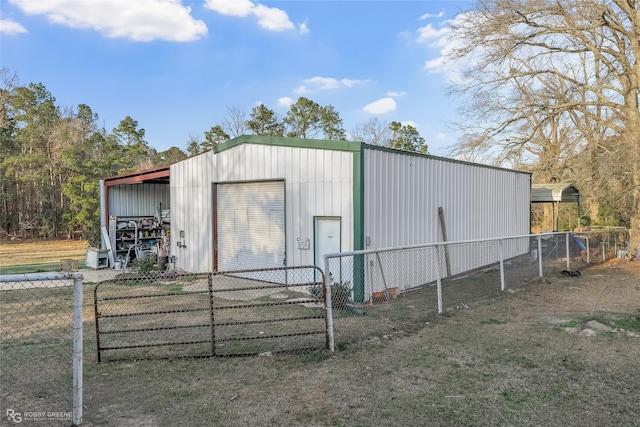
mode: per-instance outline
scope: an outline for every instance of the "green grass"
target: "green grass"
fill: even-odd
[[[591,321],[596,321],[604,325],[614,328],[636,333],[640,332],[640,313],[636,314],[631,313],[599,313],[591,315],[582,316],[563,323],[557,326],[559,329],[564,328],[582,328],[586,327],[587,323]]]
[[[29,274],[33,273],[54,272],[60,272],[60,262],[55,262],[53,263],[29,264],[22,265],[8,266],[0,266],[0,274],[4,275],[15,274]],[[86,269],[86,265],[83,261],[78,264],[78,270]]]
[[[635,315],[623,315],[618,319],[614,322],[616,327],[626,330],[626,331],[640,333],[640,313]]]

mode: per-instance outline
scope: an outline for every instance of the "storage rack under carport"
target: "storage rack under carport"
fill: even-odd
[[[119,175],[106,178],[100,182],[102,249],[108,252],[109,264],[111,268],[123,267],[131,260],[135,258],[155,256],[160,267],[169,257],[170,221],[170,166],[161,167]]]

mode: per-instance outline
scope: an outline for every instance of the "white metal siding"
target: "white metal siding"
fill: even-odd
[[[443,241],[437,208],[443,207],[448,241],[454,241],[529,234],[529,212],[530,176],[524,173],[386,151],[369,149],[365,151],[364,172],[364,195],[365,236],[369,237],[370,245],[366,248],[381,248],[429,243]]]
[[[341,217],[343,226],[342,243],[343,250],[353,250],[353,152],[253,144],[243,144],[217,154],[217,182],[285,179],[286,250],[288,266],[303,265],[310,265],[314,263],[313,240],[313,217],[318,216],[326,216]],[[299,249],[298,238],[311,240],[310,249]]]
[[[341,217],[343,230],[341,243],[343,250],[353,250],[353,152],[245,143],[215,154],[208,152],[171,165],[172,228],[172,254],[176,255],[176,266],[187,271],[200,272],[213,271],[212,194],[212,183],[217,183],[265,180],[285,180],[286,249],[288,266],[314,264],[313,220],[315,216]],[[186,248],[175,247],[180,231],[184,229]],[[310,240],[310,249],[298,249],[298,238]]]
[[[366,249],[386,248],[439,242],[443,240],[438,211],[439,206],[443,208],[448,241],[460,241],[529,234],[530,174],[427,157],[421,157],[380,150],[366,149],[364,156],[364,230]],[[488,243],[473,259],[455,256],[455,248],[450,248],[452,275],[498,261],[498,252],[495,243]],[[404,283],[417,283],[405,276],[414,272],[394,270],[388,267],[388,279],[402,288]],[[514,256],[528,252],[526,241],[505,248],[505,257]],[[433,265],[432,254],[424,252],[415,255],[427,257],[416,265]],[[436,271],[421,272],[426,282],[436,278]],[[367,283],[367,291],[377,291],[375,283]],[[374,270],[365,272],[367,278],[376,276]]]
[[[194,272],[211,271],[213,267],[213,252],[212,183],[222,184],[243,181],[280,180],[285,182],[285,230],[286,264],[290,266],[312,264],[314,260],[313,218],[317,216],[340,217],[342,221],[342,251],[353,250],[354,211],[353,152],[332,150],[245,143],[215,154],[209,151],[171,166],[172,232],[172,254],[176,256],[177,267]],[[526,174],[432,158],[365,148],[363,169],[364,213],[364,234],[369,240],[368,248],[380,248],[442,241],[437,207],[443,206],[449,241],[527,234],[529,230],[529,200],[530,176]],[[309,239],[309,250],[297,246],[299,240]],[[177,248],[175,244],[179,239],[187,248]],[[185,238],[178,237],[183,229]]]
[[[215,160],[212,152],[206,152],[175,164],[171,165],[171,198],[172,202],[171,243],[171,254],[176,257],[176,267],[192,272],[209,272],[213,270],[212,222],[212,208],[211,204],[212,190],[212,183],[215,178]],[[178,248],[175,242],[179,241],[187,246]],[[184,231],[184,238],[180,238],[180,231]]]
[[[217,185],[217,197],[218,271],[224,271],[276,267],[284,266],[285,256],[285,246],[284,181],[272,181],[270,182],[254,182]]]

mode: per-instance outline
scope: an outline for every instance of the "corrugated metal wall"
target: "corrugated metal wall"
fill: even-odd
[[[366,249],[422,244],[443,241],[438,212],[439,207],[443,207],[448,239],[454,241],[529,234],[530,174],[427,157],[422,157],[375,149],[366,149],[364,155],[364,222],[365,238],[369,243]]]
[[[270,180],[285,180],[286,235],[287,265],[314,264],[314,216],[340,217],[342,221],[341,247],[344,252],[354,249],[354,191],[354,156],[358,152],[264,144],[242,143],[217,153],[204,153],[171,166],[172,234],[171,253],[176,256],[176,266],[188,271],[211,271],[213,267],[212,226],[212,183]],[[443,207],[449,241],[527,234],[529,230],[530,175],[513,171],[364,147],[363,169],[364,235],[367,249],[411,245],[442,241],[437,207]],[[298,239],[309,239],[309,249],[298,248]],[[179,240],[186,248],[175,246]],[[184,230],[184,239],[178,234]]]
[[[113,216],[153,216],[161,203],[163,209],[170,209],[170,190],[168,185],[164,184],[156,184],[141,183],[137,184],[125,184],[113,186],[109,188],[108,202],[109,206],[109,214]]]
[[[212,240],[212,183],[283,179],[285,183],[287,265],[298,265],[313,264],[313,244],[307,249],[298,249],[298,238],[309,238],[313,243],[313,216],[340,216],[343,222],[342,244],[343,250],[351,250],[353,246],[353,152],[245,143],[215,154],[205,153],[171,166],[171,195],[174,207],[172,211],[172,235],[184,230],[187,249],[175,248],[176,237],[172,237],[172,254],[176,255],[177,267],[190,271],[210,271],[213,267]]]
[[[212,257],[211,253],[212,247],[211,237],[212,233],[212,206],[211,202],[212,188],[216,171],[214,154],[210,151],[171,165],[171,176],[170,183],[172,204],[171,221],[171,255],[176,257],[176,267],[192,272],[205,272],[213,270]],[[186,247],[178,247],[177,242],[186,245]],[[184,237],[180,236],[180,231],[184,231]]]
[[[421,157],[375,149],[366,149],[364,155],[364,230],[366,249],[376,249],[433,243],[443,241],[438,208],[443,207],[448,242],[523,235],[530,233],[530,174],[428,157]],[[402,289],[431,282],[437,278],[432,250],[415,251],[416,263],[410,264],[406,254],[401,253],[405,258],[395,263],[391,257],[382,264],[388,282]],[[449,248],[451,261],[451,273],[455,275],[497,262],[499,258],[498,242],[474,245],[474,257],[467,252],[462,256],[456,256],[457,247]],[[528,240],[518,240],[502,247],[505,259],[528,252]],[[380,291],[380,285],[375,283],[376,265],[366,265],[365,270],[365,293]],[[424,266],[432,266],[420,273],[422,282],[411,276]],[[441,274],[447,272],[441,259]]]

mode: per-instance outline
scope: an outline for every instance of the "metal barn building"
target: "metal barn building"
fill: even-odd
[[[192,272],[222,271],[283,266],[322,265],[325,253],[432,243],[443,240],[438,209],[442,208],[449,241],[455,241],[529,234],[530,225],[531,175],[527,173],[351,142],[254,136],[241,136],[219,145],[212,150],[171,165],[169,185],[171,213],[170,252],[176,268]]]

